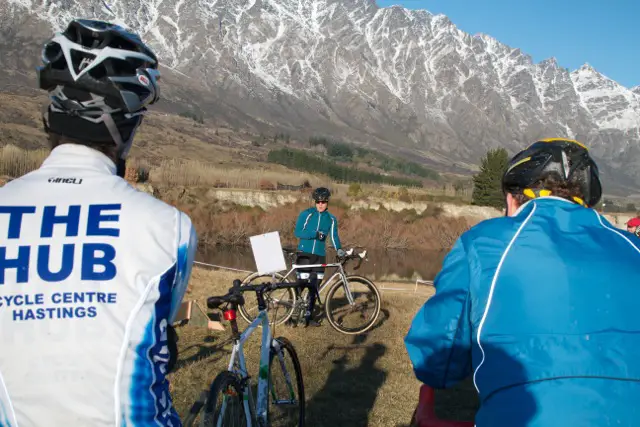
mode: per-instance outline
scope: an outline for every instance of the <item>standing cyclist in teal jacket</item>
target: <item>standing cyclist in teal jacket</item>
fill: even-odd
[[[329,235],[339,257],[344,257],[346,253],[342,250],[338,232],[338,222],[335,216],[328,212],[328,203],[331,196],[330,192],[327,188],[321,187],[314,190],[311,197],[315,202],[315,206],[301,212],[297,220],[295,228],[295,236],[300,239],[296,264],[305,265],[326,263],[326,255],[325,242]],[[316,267],[297,271],[301,279],[310,278],[309,292],[310,298],[309,310],[305,314],[306,325],[319,326],[317,322],[311,319],[316,297],[318,284],[323,279],[324,267]]]
[[[472,375],[481,403],[475,422],[477,427],[638,426],[640,422],[640,318],[637,311],[640,298],[640,248],[634,235],[613,226],[593,209],[602,193],[597,167],[584,146],[576,141],[549,138],[535,143],[512,159],[502,181],[508,216],[484,221],[462,235],[449,253],[435,282],[436,294],[427,301],[414,319],[405,341],[417,378],[433,388],[446,388]]]

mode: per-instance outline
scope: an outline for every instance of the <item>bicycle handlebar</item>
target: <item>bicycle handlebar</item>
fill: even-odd
[[[249,285],[241,286],[241,280],[236,279],[226,295],[220,296],[214,296],[207,298],[207,307],[210,309],[218,309],[223,303],[229,303],[233,306],[243,305],[245,301],[242,292],[253,291],[258,294],[258,299],[260,299],[260,294],[277,289],[293,288],[301,286],[300,284],[295,282],[291,283],[284,282],[278,283],[265,282],[257,285]]]
[[[336,260],[342,264],[349,260],[354,259],[359,259],[361,263],[366,258],[367,252],[366,248],[362,253],[355,253],[355,247],[353,247],[347,251],[347,255],[343,257],[336,256]],[[282,247],[282,251],[292,258],[296,257],[297,253],[297,249],[290,247]],[[358,246],[358,248],[364,249],[364,247]],[[358,268],[360,265],[358,263]]]
[[[343,265],[348,261],[352,259],[356,259],[358,260],[358,264],[354,267],[354,270],[358,270],[360,267],[363,261],[366,257],[367,251],[365,250],[364,252],[357,254],[359,253],[351,253],[342,258],[337,256],[336,257],[337,260]],[[353,249],[350,250],[353,251]]]
[[[277,289],[282,289],[299,287],[301,285],[293,281],[292,283],[286,282],[278,282],[276,283],[267,282],[257,285],[245,285],[240,287],[239,291],[242,292],[251,291],[260,292],[264,292],[271,291]],[[236,288],[230,288],[230,290]]]

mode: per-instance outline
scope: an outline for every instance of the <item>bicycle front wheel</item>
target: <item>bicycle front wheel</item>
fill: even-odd
[[[294,310],[295,298],[294,290],[290,288],[284,289],[277,289],[263,294],[267,305],[267,310],[271,325],[279,325],[287,321],[292,315]],[[249,324],[255,319],[259,312],[258,306],[256,298],[251,298],[249,294],[245,294],[245,304],[238,307],[241,315]],[[272,280],[272,275],[261,275],[257,272],[251,274],[244,279],[241,286],[263,283]],[[279,282],[289,282],[282,274],[276,273],[275,276]]]
[[[325,300],[325,312],[330,325],[339,332],[350,335],[360,334],[370,329],[375,323],[380,313],[381,301],[381,296],[379,291],[373,282],[366,278],[361,276],[347,276],[347,284],[341,279],[334,284],[330,289]],[[352,303],[349,299],[349,292],[352,298]]]
[[[293,344],[284,337],[275,338],[272,345],[269,366],[268,389],[268,413],[269,427],[305,427],[305,399],[303,379],[299,360]]]
[[[236,376],[232,373],[228,371],[222,371],[215,379],[211,386],[208,398],[204,407],[204,412],[201,416],[199,425],[202,427],[242,427],[247,426],[242,389]]]

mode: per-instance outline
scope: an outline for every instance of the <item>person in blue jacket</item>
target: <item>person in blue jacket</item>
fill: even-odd
[[[480,406],[475,419],[476,427],[625,426],[640,425],[640,273],[640,248],[633,234],[616,228],[593,208],[602,196],[598,169],[585,146],[576,141],[553,138],[534,143],[511,160],[502,180],[506,201],[506,216],[481,222],[461,236],[447,256],[435,281],[436,292],[417,313],[405,338],[405,344],[417,378],[432,388],[447,388],[471,375],[479,395]]]
[[[303,265],[322,264],[326,262],[326,240],[329,236],[339,257],[344,257],[346,253],[342,250],[338,232],[338,222],[335,216],[328,212],[328,205],[331,194],[327,188],[320,187],[313,190],[312,197],[316,206],[305,210],[300,213],[297,220],[294,234],[299,240],[296,264]],[[319,326],[319,323],[311,319],[317,293],[317,287],[324,275],[324,267],[314,267],[307,269],[298,269],[299,278],[309,280],[309,308],[305,315],[306,325]]]

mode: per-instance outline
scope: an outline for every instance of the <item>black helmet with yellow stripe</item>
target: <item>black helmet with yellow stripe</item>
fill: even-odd
[[[510,161],[502,180],[502,188],[505,193],[522,194],[530,198],[552,195],[550,189],[540,188],[540,181],[546,178],[550,178],[561,183],[567,183],[578,184],[583,197],[574,196],[573,201],[587,207],[594,207],[601,198],[602,189],[597,165],[590,156],[587,147],[577,141],[559,138],[552,138],[538,141],[514,156]]]

